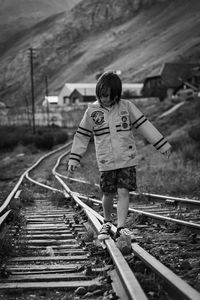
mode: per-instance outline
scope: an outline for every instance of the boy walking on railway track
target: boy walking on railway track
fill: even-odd
[[[138,163],[136,153],[136,149],[133,128],[137,129],[153,146],[163,154],[169,155],[171,146],[158,130],[147,119],[139,109],[130,101],[121,99],[122,85],[120,78],[116,73],[109,71],[102,74],[98,80],[96,86],[96,95],[97,101],[89,105],[81,121],[74,138],[69,160],[68,165],[68,175],[76,169],[80,162],[81,157],[83,156],[87,149],[91,135],[94,134],[94,138],[97,161],[100,173],[100,185],[103,195],[102,201],[104,216],[104,223],[98,236],[99,240],[104,240],[110,237],[111,232],[112,220],[111,216],[113,205],[113,199],[117,193],[118,197],[117,210],[117,227],[116,238],[123,234],[132,236],[131,231],[125,227],[129,204],[129,192],[136,190],[136,167]]]

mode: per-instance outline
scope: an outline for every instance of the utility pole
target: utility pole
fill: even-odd
[[[48,78],[46,74],[45,77],[45,87],[46,93],[45,91],[46,96],[45,94],[46,98],[47,108],[47,122],[48,128],[50,124],[49,123],[49,108],[48,93]]]
[[[26,110],[28,122],[28,125],[31,126],[31,121],[29,113],[29,108],[28,99],[26,95],[24,95],[24,98],[26,106]]]
[[[34,90],[34,82],[33,65],[33,58],[34,50],[33,48],[29,48],[30,56],[30,68],[31,84],[31,91],[32,107],[32,125],[33,133],[34,135],[36,131],[35,128],[35,107]]]

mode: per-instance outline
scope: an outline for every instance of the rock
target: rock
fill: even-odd
[[[85,287],[80,287],[75,290],[75,295],[84,295],[88,292],[87,291]]]
[[[123,235],[121,236],[120,236],[117,240],[116,244],[118,248],[119,248],[123,255],[127,255],[131,253],[132,251],[131,238],[127,236]]]
[[[82,298],[84,299],[91,298],[93,295],[93,293],[91,292],[87,292]]]
[[[89,292],[92,292],[98,289],[99,289],[99,285],[95,284],[94,284],[88,287],[88,289]]]
[[[187,260],[183,260],[185,261],[182,261],[181,265],[180,265],[182,269],[186,270],[190,270],[192,268],[190,262]]]

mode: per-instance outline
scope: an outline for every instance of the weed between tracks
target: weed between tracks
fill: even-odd
[[[0,277],[5,275],[3,267],[11,257],[15,257],[17,255],[22,254],[26,246],[26,242],[24,239],[24,243],[20,245],[22,246],[17,248],[16,247],[18,244],[19,237],[21,238],[23,235],[23,227],[25,223],[25,219],[20,209],[15,207],[16,208],[12,210],[3,226],[3,227],[0,234],[0,273],[1,271]],[[13,227],[13,229],[11,232],[11,227]]]
[[[29,189],[29,185],[23,183],[21,192],[19,197],[12,199],[8,207],[8,210],[12,210],[4,223],[2,229],[0,233],[0,262],[1,274],[0,276],[4,276],[4,269],[1,268],[4,266],[10,257],[13,257],[21,255],[26,251],[27,242],[25,238],[25,234],[23,233],[24,227],[26,223],[26,220],[23,213],[23,207],[33,205],[34,201],[33,195]],[[24,241],[19,243],[19,238]]]

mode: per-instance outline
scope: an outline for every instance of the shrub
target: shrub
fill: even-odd
[[[125,90],[122,95],[122,98],[129,99],[131,99],[137,96],[137,93],[135,91],[131,90]]]
[[[200,144],[200,124],[199,124],[195,126],[192,126],[188,132],[189,135],[192,139]]]
[[[37,133],[33,135],[32,128],[25,126],[1,126],[0,131],[0,151],[12,151],[19,144],[28,147],[33,146],[31,147],[36,147],[41,150],[50,150],[54,145],[59,144],[66,143],[68,139],[68,133],[60,128],[54,127],[37,127]]]
[[[52,148],[54,144],[54,139],[52,134],[50,133],[45,133],[42,135],[38,135],[38,133],[35,137],[35,143],[36,147],[42,150],[48,150],[52,149]]]
[[[177,151],[182,150],[185,144],[185,141],[184,141],[180,139],[172,139],[174,140],[170,140],[170,143],[172,147],[172,151]]]
[[[0,140],[0,150],[7,151],[11,150],[18,144],[19,140],[17,135],[16,134],[8,133],[4,133],[6,134],[2,134]]]
[[[182,151],[183,159],[185,163],[189,161],[200,162],[200,154],[199,147],[195,145],[186,144],[183,148]]]
[[[55,145],[65,143],[68,141],[68,136],[67,132],[61,131],[56,133],[55,132],[54,139],[54,143]]]
[[[26,146],[29,145],[34,144],[34,138],[33,134],[32,134],[29,132],[28,132],[24,134],[22,138],[22,145]]]

